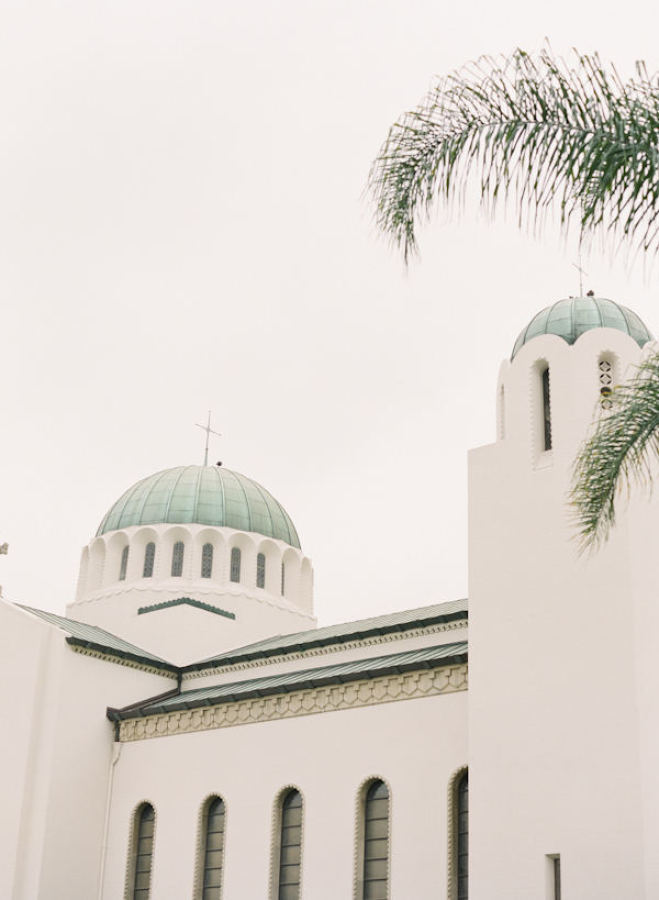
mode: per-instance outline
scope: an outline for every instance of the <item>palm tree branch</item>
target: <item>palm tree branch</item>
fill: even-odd
[[[418,108],[403,115],[391,128],[369,175],[369,188],[375,204],[377,225],[402,249],[406,260],[417,248],[417,226],[429,217],[438,198],[450,202],[463,197],[474,169],[480,171],[481,204],[492,214],[499,198],[516,200],[520,223],[526,218],[537,227],[553,200],[560,197],[560,219],[565,228],[577,213],[583,233],[602,227],[612,233],[638,239],[643,247],[659,248],[654,228],[659,209],[659,85],[649,79],[643,66],[638,66],[636,78],[623,84],[614,69],[605,70],[596,56],[577,56],[573,68],[553,59],[546,49],[535,58],[518,49],[508,60],[485,59],[438,81]]]
[[[605,540],[615,521],[617,499],[622,486],[629,488],[632,480],[651,484],[655,465],[659,455],[659,355],[653,355],[642,364],[632,380],[616,389],[612,395],[614,405],[611,413],[600,417],[594,431],[582,447],[575,464],[571,498],[583,549],[593,547]]]

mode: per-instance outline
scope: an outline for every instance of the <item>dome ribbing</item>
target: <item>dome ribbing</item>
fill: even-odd
[[[560,300],[540,311],[522,331],[515,342],[511,357],[513,359],[522,346],[535,337],[547,334],[554,334],[562,338],[569,344],[573,344],[584,332],[597,328],[611,328],[624,332],[634,339],[641,347],[654,338],[641,320],[632,310],[609,299],[586,296]]]
[[[223,467],[211,466],[186,466],[163,470],[139,481],[125,492],[110,509],[99,526],[97,536],[115,530],[132,526],[169,523],[176,524],[191,523],[210,526],[227,527],[259,534],[281,540],[299,549],[300,544],[296,529],[287,513],[270,493],[253,480]]]

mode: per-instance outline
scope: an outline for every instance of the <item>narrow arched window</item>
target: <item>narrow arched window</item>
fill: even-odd
[[[285,595],[285,564],[286,563],[282,562],[281,567],[281,596]]]
[[[468,802],[469,798],[468,791],[468,771],[460,777],[456,787],[456,810],[457,814],[456,825],[456,870],[457,900],[468,900],[468,868],[469,858],[468,843],[469,829],[468,825],[469,809]]]
[[[146,802],[137,810],[135,816],[133,854],[133,860],[134,866],[132,871],[130,900],[148,900],[149,895],[152,863],[155,816],[154,808]]]
[[[369,786],[364,799],[363,826],[363,900],[384,900],[388,899],[389,865],[389,792],[385,783],[378,779]]]
[[[127,544],[122,551],[120,566],[119,576],[119,580],[121,581],[126,579],[128,559],[129,553],[129,547]]]
[[[148,542],[145,549],[143,572],[143,577],[152,577],[154,572],[155,550],[155,542]]]
[[[541,373],[542,383],[543,422],[543,449],[546,451],[552,449],[552,436],[551,415],[550,392],[550,381],[549,368],[545,367]]]
[[[174,545],[172,555],[171,575],[177,577],[181,576],[183,569],[184,547],[184,543],[181,541],[177,541]]]
[[[277,900],[298,900],[300,893],[302,824],[302,798],[300,792],[293,789],[284,796],[281,807],[280,847]]]
[[[240,582],[241,568],[241,552],[239,548],[235,547],[231,549],[230,576],[230,580],[237,583]]]
[[[201,900],[218,900],[221,896],[223,864],[224,833],[225,823],[225,807],[222,798],[216,797],[209,803],[204,819],[204,832],[203,867],[201,883]]]
[[[264,553],[259,553],[257,556],[256,587],[260,588],[265,588],[265,572],[266,562]]]
[[[204,578],[211,578],[212,574],[213,560],[213,546],[210,542],[203,545],[202,552],[201,577]]]

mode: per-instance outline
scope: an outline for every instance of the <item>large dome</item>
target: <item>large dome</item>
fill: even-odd
[[[98,528],[97,536],[117,529],[139,525],[171,523],[191,523],[213,526],[225,526],[239,530],[253,532],[281,540],[297,548],[301,546],[296,530],[288,514],[269,492],[254,481],[240,474],[220,466],[182,466],[161,471],[140,481],[127,490],[108,511]]]
[[[604,327],[619,330],[631,336],[641,347],[653,338],[641,319],[631,310],[609,299],[587,296],[560,300],[540,311],[522,331],[515,342],[511,358],[514,358],[521,347],[533,338],[540,335],[553,334],[563,338],[568,344],[572,344],[585,332],[592,329]]]

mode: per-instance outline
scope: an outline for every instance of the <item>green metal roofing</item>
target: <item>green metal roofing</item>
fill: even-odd
[[[308,669],[185,691],[157,701],[120,709],[108,709],[108,716],[114,721],[241,700],[252,697],[265,696],[336,683],[340,683],[421,669],[427,669],[462,663],[467,660],[467,641],[453,643],[402,652],[384,656],[340,663],[329,666]]]
[[[192,523],[211,526],[224,526],[244,531],[253,532],[283,541],[300,549],[299,537],[288,514],[273,496],[256,482],[240,474],[220,466],[182,466],[161,471],[141,480],[126,491],[105,515],[97,531],[97,536],[122,528],[138,525],[173,523]]]
[[[340,643],[376,635],[398,632],[454,620],[467,618],[467,599],[453,601],[325,627],[287,635],[279,635],[226,652],[183,668],[183,672],[227,665],[247,659],[257,659]]]
[[[146,651],[96,626],[74,620],[21,604],[16,604],[22,609],[61,629],[69,635],[68,642],[78,646],[87,647],[111,655],[141,663],[157,668],[165,670],[173,675],[178,674],[178,668],[165,660]]]
[[[571,346],[585,331],[604,327],[616,329],[630,335],[641,347],[652,339],[652,335],[638,316],[631,310],[609,299],[586,296],[563,299],[540,311],[522,331],[515,342],[511,357],[513,359],[522,346],[535,337],[547,334],[554,334],[562,338]]]
[[[223,609],[208,603],[193,598],[185,597],[181,597],[152,604],[138,608],[137,613],[141,615],[164,610],[170,608],[182,605],[188,605],[195,608],[234,620],[236,619],[235,613]]]

